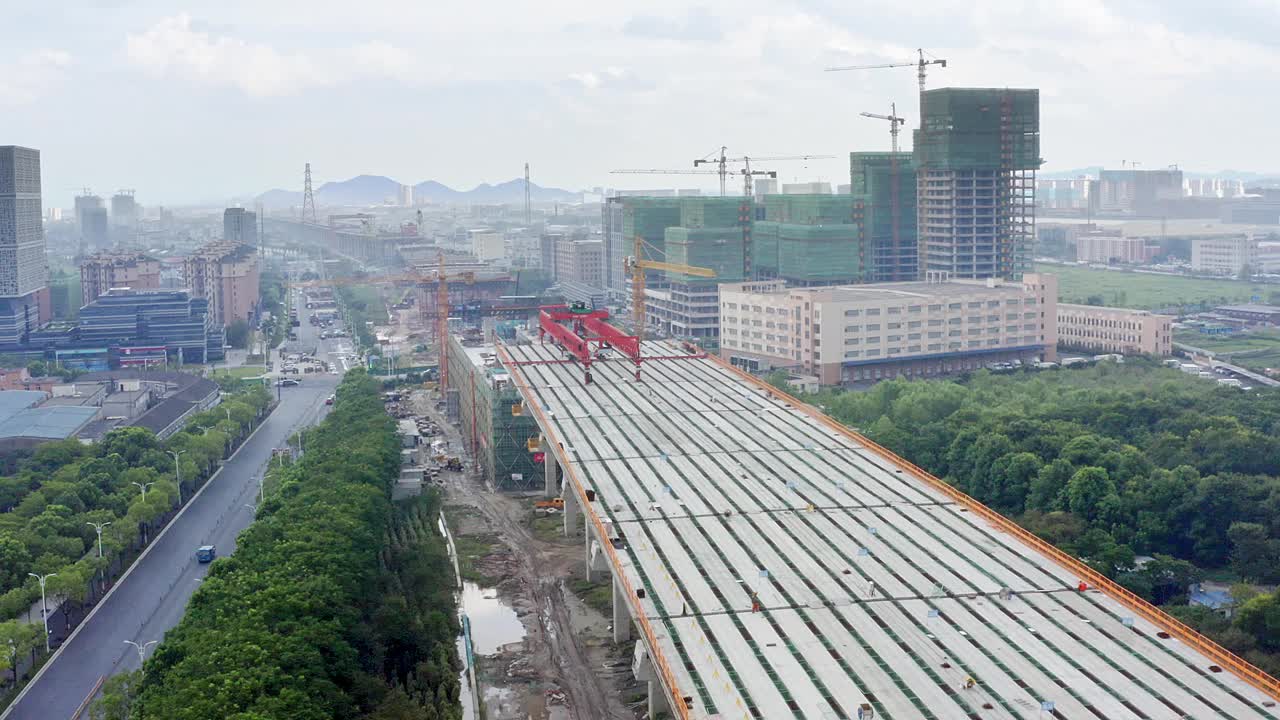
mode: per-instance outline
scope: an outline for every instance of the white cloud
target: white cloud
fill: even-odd
[[[72,56],[65,51],[53,49],[40,49],[21,56],[9,63],[0,62],[0,106],[20,106],[30,104],[38,100],[59,83],[65,72],[72,64]]]
[[[334,85],[360,78],[386,78],[407,82],[414,79],[415,58],[411,52],[386,42],[370,42],[349,47],[306,52],[284,52],[272,46],[209,33],[194,28],[190,15],[182,14],[161,20],[143,33],[127,35],[126,56],[132,64],[159,76],[171,76],[216,85],[234,87],[254,97],[289,95],[309,88]]]

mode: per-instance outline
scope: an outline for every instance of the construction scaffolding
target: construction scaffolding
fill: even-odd
[[[538,438],[538,426],[531,414],[525,412],[521,396],[506,370],[497,359],[494,346],[453,335],[449,340],[447,357],[449,389],[457,396],[459,420],[464,440],[485,477],[499,491],[524,491],[543,488],[543,465],[537,461],[541,451],[530,449],[529,440]]]
[[[918,278],[916,175],[912,153],[850,152],[851,194],[863,202],[866,209],[866,235],[871,248],[868,270],[871,282],[910,281]]]
[[[1034,234],[1034,179],[1041,162],[1039,155],[1039,99],[1037,90],[988,88],[945,88],[922,93],[922,127],[914,132],[914,160],[917,171],[917,213],[919,272],[943,272],[954,278],[1019,277],[1028,266]]]
[[[835,194],[775,194],[764,196],[765,220],[776,222],[809,225],[844,224],[851,222],[854,214],[855,201],[853,195]]]
[[[865,276],[863,252],[862,224],[848,223],[829,225],[778,224],[778,275],[792,285],[804,285],[861,282]]]
[[[666,262],[715,270],[716,278],[697,278],[681,273],[666,272],[669,282],[686,285],[703,285],[741,281],[743,277],[743,236],[741,227],[669,227],[665,232]]]
[[[622,205],[622,228],[621,237],[623,242],[620,254],[624,256],[630,254],[630,247],[636,235],[642,238],[651,255],[642,259],[665,260],[665,232],[668,227],[681,225],[682,210],[680,198],[645,197],[621,197],[618,202]],[[651,279],[662,280],[662,273],[654,271]]]

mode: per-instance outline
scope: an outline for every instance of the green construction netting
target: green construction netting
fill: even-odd
[[[1011,170],[1032,170],[1040,167],[1039,102],[1038,90],[986,88],[941,88],[923,93],[923,129],[913,130],[915,164],[923,168],[943,170],[962,170],[997,169],[1002,166],[1002,152],[1006,146],[1010,151],[1003,164]]]
[[[740,227],[744,221],[749,224],[754,219],[754,202],[751,198],[731,197],[698,197],[680,198],[680,219],[679,226],[689,228],[717,228]]]
[[[859,225],[849,224],[819,225],[783,224],[778,226],[779,238],[779,276],[789,280],[801,282],[855,282],[861,279],[864,273],[864,243]]]
[[[769,276],[776,275],[778,270],[779,236],[779,223],[770,221],[756,221],[752,230],[753,243],[753,264],[757,273],[763,276]]]
[[[666,230],[667,262],[713,269],[716,273],[716,278],[698,278],[679,273],[668,273],[668,279],[673,282],[689,284],[705,284],[742,281],[743,277],[743,229],[739,227],[715,227],[697,228],[673,227]]]
[[[841,194],[778,194],[765,196],[765,218],[769,221],[783,223],[817,225],[822,224],[844,224],[853,221],[855,200],[851,195]]]

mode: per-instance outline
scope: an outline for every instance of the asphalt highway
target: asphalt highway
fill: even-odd
[[[140,666],[137,650],[124,641],[143,643],[162,640],[166,631],[176,625],[209,566],[196,563],[195,552],[200,545],[214,544],[220,557],[234,552],[236,536],[251,523],[258,494],[258,481],[276,447],[284,447],[295,430],[316,423],[328,411],[324,401],[335,389],[341,377],[335,373],[306,374],[300,386],[279,388],[280,404],[170,525],[73,634],[0,720],[76,720],[78,710],[104,677]],[[307,310],[300,309],[299,341],[288,343],[293,348],[317,348],[317,356],[338,351],[340,339],[318,340],[318,330],[307,323]],[[339,372],[345,365],[329,357]]]

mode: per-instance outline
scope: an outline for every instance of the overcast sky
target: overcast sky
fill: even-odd
[[[1041,89],[1042,149],[1047,171],[1139,160],[1146,169],[1175,164],[1189,170],[1280,170],[1280,145],[1271,141],[1278,105],[1280,6],[1275,0],[1235,0],[1231,3],[1074,0],[1068,2],[847,0],[624,1],[280,0],[0,0],[0,20],[7,28],[0,49],[0,143],[33,146],[43,151],[45,204],[67,206],[76,188],[136,188],[142,204],[212,203],[274,187],[300,189],[304,162],[311,162],[317,184],[362,173],[385,174],[408,184],[431,178],[459,188],[516,178],[528,160],[536,183],[573,189],[592,186],[696,186],[701,178],[608,176],[613,168],[682,168],[724,144],[732,154],[834,154],[888,148],[887,124],[857,116],[860,111],[887,112],[891,100],[915,127],[918,97],[912,68],[826,74],[824,66],[909,60],[920,45],[950,64],[930,73],[930,85],[1034,87]],[[847,181],[847,159],[777,164],[781,179]]]

